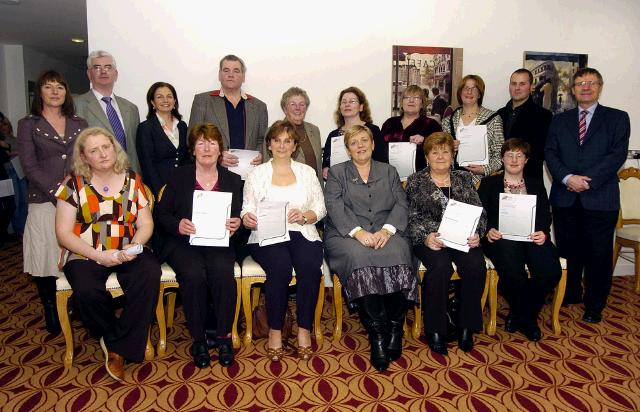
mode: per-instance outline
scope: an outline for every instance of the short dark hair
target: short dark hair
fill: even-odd
[[[200,138],[210,141],[217,141],[219,148],[221,154],[224,150],[224,145],[222,135],[218,128],[214,124],[210,123],[202,123],[194,125],[191,129],[189,133],[187,142],[189,151],[193,157],[196,143]],[[220,156],[218,160],[220,160],[222,156]]]
[[[520,138],[510,138],[505,141],[501,149],[501,158],[504,157],[505,153],[509,151],[521,151],[528,160],[530,156],[531,147],[529,143]]]
[[[219,65],[219,71],[223,70],[222,69],[223,63],[225,61],[234,61],[239,63],[241,67],[241,71],[243,74],[246,73],[246,66],[243,60],[239,57],[235,55],[231,54],[225,56],[220,60]]]
[[[434,96],[439,94],[440,92],[438,87],[433,87],[431,90],[434,95]]]
[[[603,84],[603,80],[602,76],[598,70],[594,68],[593,68],[585,67],[587,68],[582,68],[577,70],[574,74],[572,78],[572,87],[578,77],[581,77],[590,74],[595,75],[598,79],[601,84]]]
[[[66,93],[64,102],[61,109],[62,113],[65,117],[71,117],[76,114],[72,96],[67,83],[63,76],[58,72],[53,70],[49,70],[42,73],[38,78],[36,82],[36,87],[34,91],[34,98],[31,107],[31,115],[40,116],[42,115],[43,106],[41,88],[48,82],[56,82],[62,85],[65,89]]]
[[[478,90],[479,94],[478,101],[478,106],[482,105],[483,98],[485,91],[485,84],[482,78],[479,75],[471,74],[463,77],[457,89],[456,94],[458,103],[462,106],[462,99],[461,95],[464,88],[467,80],[471,80],[475,82],[475,85]]]
[[[179,105],[177,93],[174,87],[170,84],[166,82],[157,82],[152,84],[148,91],[146,96],[148,107],[148,113],[146,117],[148,120],[156,111],[153,107],[152,102],[154,98],[155,93],[159,88],[164,87],[169,88],[175,100],[175,105],[171,112],[173,116],[179,120],[182,120],[182,115],[178,112]]]
[[[512,76],[515,74],[527,74],[529,81],[530,84],[533,84],[533,75],[530,70],[529,70],[525,68],[519,68],[513,72],[511,76]]]
[[[265,143],[268,148],[272,140],[284,133],[285,134],[294,141],[297,146],[299,142],[298,136],[295,132],[295,127],[289,120],[283,119],[285,120],[279,120],[273,123],[267,132],[265,139]]]

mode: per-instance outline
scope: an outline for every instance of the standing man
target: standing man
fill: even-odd
[[[512,72],[509,85],[509,92],[511,99],[504,107],[498,110],[503,123],[503,129],[505,140],[512,138],[519,138],[525,140],[531,146],[531,153],[523,172],[527,176],[543,179],[543,168],[545,144],[552,117],[551,112],[534,103],[531,94],[533,75],[529,70],[522,68]]]
[[[550,200],[553,210],[556,238],[560,254],[567,259],[568,274],[565,304],[585,303],[583,321],[597,324],[602,318],[601,312],[605,308],[612,281],[612,261],[613,239],[620,201],[617,172],[626,159],[630,135],[630,121],[627,112],[599,105],[598,101],[603,87],[602,75],[594,68],[583,68],[574,73],[572,91],[578,104],[577,108],[556,115],[551,122],[545,152],[548,167],[553,179]],[[582,285],[583,270],[584,274],[584,297]]]
[[[244,92],[241,87],[245,79],[246,67],[244,61],[235,55],[227,55],[220,60],[218,78],[222,89],[198,94],[194,97],[189,122],[190,128],[199,123],[212,123],[217,126],[223,137],[226,150],[222,154],[221,164],[226,167],[237,165],[239,159],[227,149],[238,149],[257,150],[260,154],[251,162],[256,165],[262,163],[264,138],[267,130],[268,122],[267,106],[262,101]]]
[[[448,105],[448,101],[441,95],[438,87],[434,87],[430,90],[434,96],[432,103],[431,116],[438,114],[440,122],[442,121],[444,113]]]
[[[102,127],[111,132],[126,151],[132,169],[139,173],[140,169],[137,155],[135,138],[139,121],[139,112],[137,106],[124,98],[113,94],[113,89],[118,77],[117,65],[113,56],[106,51],[98,50],[90,53],[87,59],[87,75],[91,83],[91,91],[73,98],[76,108],[76,114],[86,120],[90,127]]]

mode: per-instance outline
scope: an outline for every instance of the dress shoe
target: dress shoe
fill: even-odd
[[[284,350],[282,347],[276,348],[269,348],[268,346],[267,350],[266,355],[272,362],[278,362],[283,359],[284,355]]]
[[[220,365],[224,367],[230,367],[234,362],[234,354],[231,339],[227,338],[222,339],[218,339],[217,341],[219,360]]]
[[[579,304],[583,302],[582,296],[578,295],[573,296],[569,295],[565,295],[563,299],[563,303],[562,304],[563,306],[567,306],[573,304]]]
[[[446,356],[448,355],[447,343],[444,336],[439,333],[426,333],[427,342],[431,350],[436,353]]]
[[[205,330],[206,341],[208,349],[217,349],[218,347],[218,343],[216,330],[208,329]]]
[[[524,326],[519,327],[519,331],[525,335],[529,341],[536,342],[540,341],[542,337],[542,334],[540,329],[537,324],[532,324],[534,325],[526,326],[522,325]]]
[[[108,350],[103,337],[100,337],[100,345],[104,353],[105,359],[105,367],[108,374],[114,379],[118,381],[123,381],[124,377],[124,358],[120,355],[114,352]]]
[[[211,360],[206,342],[207,341],[197,341],[192,344],[191,353],[193,357],[194,364],[199,368],[205,368],[209,366]]]
[[[312,356],[313,352],[312,347],[310,346],[298,346],[297,351],[298,358],[301,360],[310,360]]]
[[[594,311],[586,310],[582,318],[583,321],[594,324],[599,323],[602,319],[602,317],[601,313]]]
[[[464,352],[470,352],[473,348],[474,344],[473,339],[473,332],[467,328],[462,328],[458,340],[458,345],[460,349]]]
[[[511,313],[509,313],[505,320],[504,326],[506,331],[510,333],[515,333],[518,329],[518,324],[517,317]]]

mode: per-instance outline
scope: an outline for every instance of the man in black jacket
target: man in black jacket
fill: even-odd
[[[533,79],[532,73],[526,69],[517,69],[511,76],[509,85],[510,101],[502,108],[498,112],[502,120],[505,140],[516,137],[525,140],[531,147],[531,154],[529,160],[524,169],[524,175],[543,179],[544,148],[552,116],[551,112],[535,104],[530,96]]]

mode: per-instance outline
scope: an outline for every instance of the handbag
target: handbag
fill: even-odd
[[[257,339],[268,338],[269,330],[266,307],[262,302],[253,309],[252,318],[252,325],[253,337]],[[285,318],[282,330],[281,331],[283,342],[294,334],[292,332],[293,321],[292,316],[293,318],[292,312],[288,306],[285,313]]]

